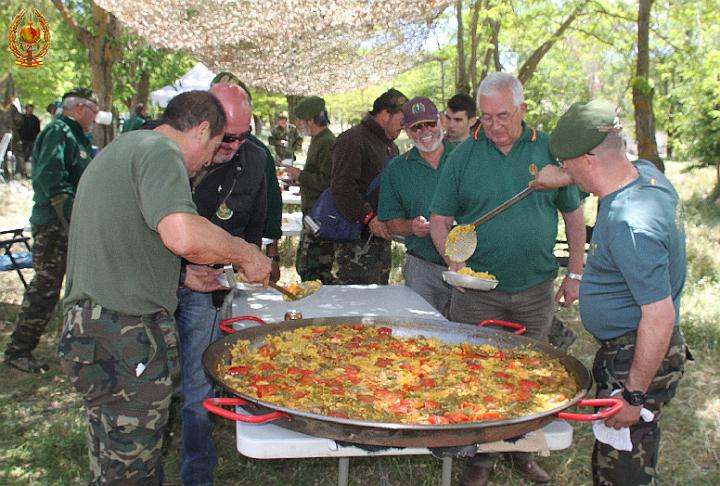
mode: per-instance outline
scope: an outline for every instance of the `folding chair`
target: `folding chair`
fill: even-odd
[[[17,229],[0,230],[0,271],[16,271],[25,289],[29,286],[21,270],[22,269],[32,268],[32,255],[29,243],[30,237],[24,235],[24,228],[15,228]],[[13,252],[13,245],[18,245],[22,248],[24,246],[23,251],[17,252]]]

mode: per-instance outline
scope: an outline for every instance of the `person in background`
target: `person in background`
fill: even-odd
[[[227,121],[221,145],[213,158],[213,163],[200,178],[196,178],[193,187],[193,198],[198,214],[229,233],[260,248],[266,213],[266,191],[265,154],[262,149],[248,142],[252,109],[247,93],[239,85],[220,83],[212,86],[210,92],[222,103]],[[227,290],[218,283],[214,298],[213,292],[197,291],[183,285],[178,290],[178,305],[175,316],[179,339],[182,370],[181,385],[183,399],[182,412],[182,432],[181,477],[184,485],[211,484],[217,456],[212,439],[213,421],[201,404],[205,399],[214,397],[213,386],[203,369],[201,358],[207,347],[222,335],[218,327],[221,306]],[[208,267],[183,261],[183,266],[188,279],[198,272],[202,274],[212,272]]]
[[[278,242],[282,235],[282,197],[279,183],[275,172],[276,163],[268,147],[251,132],[246,138],[249,142],[263,149],[266,158],[267,200],[267,208],[265,225],[262,238],[269,241],[266,246],[266,254],[272,259],[272,269],[270,277],[270,282],[277,282],[280,277],[280,259]],[[222,83],[236,84],[242,88],[246,93],[250,102],[252,103],[252,95],[246,85],[236,76],[229,72],[220,72],[213,80],[211,85]]]
[[[123,124],[122,133],[125,133],[136,130],[143,126],[147,122],[148,118],[147,117],[144,103],[137,103],[134,108],[134,110],[130,117],[127,118]]]
[[[333,153],[333,165],[331,179],[332,196],[338,208],[349,221],[361,221],[364,226],[360,238],[352,242],[336,244],[336,260],[338,265],[337,284],[388,284],[391,262],[391,235],[385,223],[376,218],[378,207],[380,177],[387,163],[400,152],[394,141],[402,130],[404,117],[402,107],[407,101],[407,96],[392,87],[376,99],[371,110],[359,124],[343,132],[337,139]],[[378,188],[366,195],[372,184]]]
[[[294,161],[296,157],[296,153],[301,150],[303,140],[295,125],[288,123],[288,117],[283,114],[278,117],[276,126],[272,127],[271,134],[268,138],[268,143],[273,146],[279,163],[286,160]]]
[[[460,93],[455,95],[447,101],[445,113],[445,138],[454,148],[469,137],[473,127],[477,124],[476,103],[474,99],[468,95]]]
[[[403,271],[405,285],[411,288],[441,313],[447,317],[452,289],[442,278],[442,274],[447,268],[442,257],[438,254],[430,236],[430,205],[440,174],[452,149],[450,142],[443,139],[439,113],[434,103],[426,97],[417,97],[408,101],[403,107],[405,130],[415,146],[411,150],[394,158],[389,163],[383,174],[380,193],[378,218],[385,223],[391,234],[404,236],[407,251]]]
[[[221,104],[210,92],[190,91],[177,96],[169,102],[159,126],[152,130],[138,130],[117,138],[100,153],[85,173],[78,188],[70,234],[67,283],[64,304],[65,320],[58,352],[63,368],[77,391],[82,395],[88,418],[87,438],[92,484],[125,484],[160,485],[163,479],[161,455],[171,398],[180,373],[175,320],[178,284],[204,293],[218,287],[218,270],[208,269],[181,274],[181,257],[197,265],[233,263],[245,281],[267,284],[271,263],[256,246],[230,234],[197,213],[188,179],[212,161],[225,133],[226,118]]]
[[[76,192],[80,178],[91,159],[91,144],[86,134],[91,130],[99,108],[93,93],[84,87],[65,93],[62,100],[63,113],[55,117],[41,132],[35,141],[32,159],[33,208],[30,220],[32,226],[33,244],[32,248],[34,276],[25,293],[15,324],[15,328],[6,346],[4,362],[12,368],[28,373],[43,373],[48,370],[47,364],[32,355],[58,303],[66,265],[68,230]]]
[[[27,176],[25,169],[25,164],[31,162],[34,144],[40,131],[40,120],[34,113],[34,105],[28,103],[25,108],[25,112],[22,123],[18,131],[22,143],[23,153],[23,163],[19,164],[18,171],[22,176]]]
[[[475,252],[466,262],[458,263],[447,260],[450,270],[456,271],[466,265],[475,271],[486,271],[496,276],[500,284],[492,291],[457,288],[453,290],[450,308],[450,320],[472,324],[491,319],[507,320],[523,324],[527,329],[526,336],[546,342],[555,309],[552,289],[559,269],[553,250],[557,235],[559,210],[564,220],[570,251],[568,271],[554,299],[568,307],[577,299],[583,264],[585,233],[584,217],[577,188],[572,186],[558,190],[534,193],[476,229],[478,243]],[[445,255],[445,243],[454,219],[460,224],[470,224],[489,211],[526,188],[527,184],[542,167],[556,163],[549,150],[547,135],[528,126],[524,121],[527,110],[521,83],[514,77],[505,73],[491,73],[481,83],[477,93],[481,125],[468,140],[454,150],[441,174],[431,206],[430,226],[433,242],[441,255]],[[465,472],[463,486],[481,486],[487,483],[495,462],[494,454],[477,454]],[[529,453],[512,453],[512,467],[527,479],[537,483],[546,483],[551,479]]]
[[[296,107],[295,112],[299,127],[303,134],[311,137],[305,165],[303,169],[287,165],[285,167],[289,176],[300,184],[301,206],[303,217],[308,214],[322,192],[330,186],[332,167],[332,150],[336,137],[328,127],[329,118],[324,99],[316,96],[310,96],[301,100]],[[307,228],[303,225],[296,260],[296,269],[302,281],[320,280],[327,285],[334,282],[333,269],[335,246],[333,242],[318,238]]]
[[[689,354],[680,326],[680,301],[686,278],[687,266],[683,213],[677,192],[668,179],[648,160],[629,161],[614,105],[602,99],[585,103],[574,103],[560,119],[550,138],[551,153],[562,161],[561,167],[547,165],[529,185],[537,189],[554,189],[574,183],[599,197],[599,209],[580,291],[580,316],[584,327],[600,343],[592,369],[598,397],[605,398],[614,395],[623,401],[623,409],[604,422],[614,429],[629,427],[632,450],[617,450],[612,445],[596,440],[592,455],[592,472],[594,485],[630,486],[656,484],[656,469],[660,448],[660,421],[664,408],[674,396]],[[653,419],[641,418],[643,407],[653,413]]]
[[[50,116],[52,118],[55,116],[58,109],[58,107],[56,103],[51,103],[47,105],[46,110],[46,111]]]

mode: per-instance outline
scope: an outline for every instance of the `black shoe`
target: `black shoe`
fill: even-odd
[[[468,465],[465,469],[461,482],[461,486],[486,486],[493,468],[484,466],[474,465]]]
[[[43,374],[49,370],[49,366],[45,362],[36,360],[32,355],[24,355],[22,356],[6,357],[4,361],[5,364],[22,372],[34,374]]]
[[[542,484],[549,483],[551,478],[549,474],[538,465],[534,460],[531,460],[523,463],[519,462],[512,462],[513,469],[529,480],[537,484]]]

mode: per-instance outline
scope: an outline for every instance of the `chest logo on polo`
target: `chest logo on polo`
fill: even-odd
[[[529,169],[529,173],[533,176],[535,176],[539,173],[537,165],[535,163],[531,163],[528,168]]]

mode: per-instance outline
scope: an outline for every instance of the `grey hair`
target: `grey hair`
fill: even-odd
[[[518,106],[524,102],[524,93],[523,86],[517,78],[507,73],[501,72],[495,72],[487,75],[482,81],[478,89],[477,96],[477,102],[479,106],[480,96],[491,96],[497,94],[501,91],[507,89],[511,90],[513,101],[513,105]]]
[[[62,102],[62,107],[63,111],[73,110],[78,105],[89,101],[82,98],[73,96],[67,96]]]

